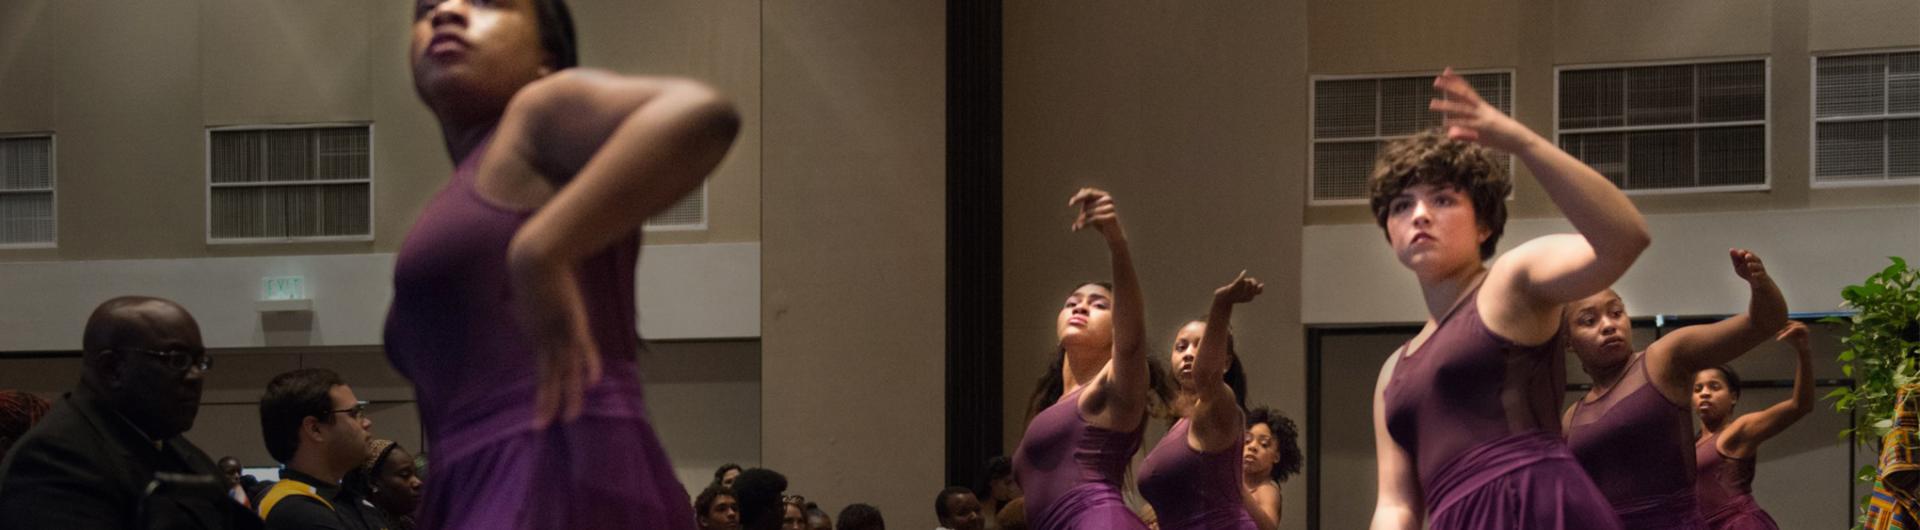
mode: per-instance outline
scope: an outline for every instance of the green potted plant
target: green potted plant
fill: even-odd
[[[1839,435],[1879,455],[1883,439],[1894,426],[1894,410],[1899,389],[1906,385],[1920,382],[1920,272],[1909,267],[1901,257],[1891,257],[1892,264],[1859,284],[1842,289],[1843,307],[1852,310],[1852,317],[1829,317],[1821,322],[1850,324],[1849,334],[1841,339],[1845,348],[1838,356],[1844,374],[1853,379],[1853,387],[1836,389],[1827,396],[1838,412],[1854,414],[1858,428],[1843,429]],[[1856,471],[1857,479],[1871,485],[1876,478],[1876,466],[1870,463]],[[1860,515],[1864,518],[1867,496],[1860,501]]]

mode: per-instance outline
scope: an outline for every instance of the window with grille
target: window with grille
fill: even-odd
[[[1815,57],[1813,179],[1815,186],[1841,186],[1895,183],[1920,183],[1920,50],[1912,51]]]
[[[209,130],[208,157],[209,187],[208,216],[209,242],[249,242],[329,240],[364,240],[372,235],[372,186],[371,125],[329,125],[325,126]]]
[[[1721,62],[1614,67],[1569,67],[1558,70],[1557,135],[1561,148],[1591,166],[1628,193],[1655,191],[1737,191],[1766,189],[1768,184],[1767,61],[1760,59]]]
[[[53,139],[51,135],[0,137],[0,247],[51,247],[56,241],[56,233],[53,158]]]
[[[1390,142],[1441,125],[1442,115],[1428,109],[1429,101],[1439,94],[1431,87],[1438,72],[1430,74],[1407,76],[1345,76],[1316,78],[1313,82],[1311,185],[1311,203],[1316,204],[1341,204],[1364,203],[1368,197],[1367,180],[1382,147]],[[1461,74],[1487,100],[1506,113],[1512,114],[1512,72],[1502,71]],[[1503,158],[1501,162],[1511,168],[1511,158]]]
[[[645,231],[674,231],[703,230],[707,228],[707,196],[708,184],[704,182],[666,210],[656,214],[645,222]]]

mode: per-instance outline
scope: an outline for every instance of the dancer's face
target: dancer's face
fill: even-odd
[[[1279,456],[1271,427],[1264,423],[1256,423],[1248,429],[1247,436],[1243,451],[1243,465],[1244,473],[1249,476],[1268,477],[1277,463]]]
[[[1716,423],[1723,420],[1731,414],[1737,401],[1737,399],[1723,373],[1717,369],[1708,369],[1697,372],[1693,387],[1693,404],[1697,413],[1703,422]]]
[[[1066,299],[1057,317],[1057,334],[1063,346],[1111,347],[1112,342],[1111,310],[1112,306],[1111,291],[1100,285],[1089,284],[1079,287]]]
[[[437,109],[454,102],[490,109],[504,109],[507,102],[520,88],[552,71],[553,59],[541,45],[535,0],[416,0],[409,56],[416,90],[429,107]]]
[[[1480,225],[1471,199],[1464,191],[1451,187],[1439,187],[1428,184],[1418,184],[1408,188],[1390,202],[1388,207],[1387,228],[1390,244],[1403,265],[1423,277],[1443,275],[1480,261],[1479,244],[1491,236],[1491,231]]]
[[[1193,376],[1193,364],[1206,330],[1206,322],[1194,321],[1185,325],[1177,332],[1170,355],[1169,362],[1182,388],[1191,389],[1196,388]]]
[[[1611,368],[1625,362],[1631,357],[1633,350],[1630,321],[1627,316],[1622,299],[1613,290],[1606,290],[1568,305],[1566,315],[1569,327],[1569,344],[1587,371]]]

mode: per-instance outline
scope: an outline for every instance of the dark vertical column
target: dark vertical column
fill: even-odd
[[[948,0],[947,5],[947,129],[946,406],[946,483],[973,487],[983,481],[985,459],[1003,453],[1002,436],[1002,93],[1001,0]]]

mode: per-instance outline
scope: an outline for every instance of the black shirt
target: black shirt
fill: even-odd
[[[267,515],[265,523],[268,530],[383,530],[377,519],[371,520],[365,517],[364,501],[336,483],[325,481],[286,467],[281,474],[282,481],[294,481],[312,486],[316,494],[332,504],[331,508],[312,498],[298,495],[290,495],[279,501]]]
[[[258,529],[261,523],[255,515],[226,495],[226,485],[212,459],[180,435],[160,440],[158,446],[85,386],[67,395],[48,415],[14,446],[0,467],[0,530],[25,529],[87,530],[98,529]]]

